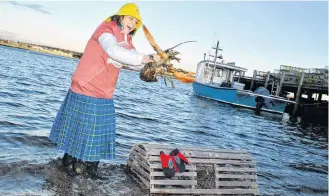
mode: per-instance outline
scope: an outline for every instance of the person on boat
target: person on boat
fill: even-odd
[[[123,64],[127,64],[131,68],[135,70],[139,70],[143,68],[146,63],[160,60],[159,55],[144,55],[136,51],[132,43],[132,38],[141,26],[142,22],[140,14],[137,5],[133,3],[127,3],[121,7],[115,15],[111,16],[99,25],[90,38],[72,77],[71,85],[54,121],[49,137],[52,142],[56,143],[58,150],[65,153],[62,162],[64,167],[73,168],[73,174],[85,174],[89,177],[96,178],[100,177],[97,171],[98,165],[101,159],[115,159],[115,142],[116,130],[115,111],[113,97],[120,70]]]

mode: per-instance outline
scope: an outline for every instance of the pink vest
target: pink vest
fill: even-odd
[[[118,43],[123,47],[130,49],[134,49],[131,36],[129,34],[125,43],[124,35],[118,25],[114,22],[102,22],[99,26],[95,31],[89,40],[87,44],[83,55],[80,60],[72,77],[71,90],[76,93],[98,98],[113,98],[114,93],[120,69],[116,67],[112,64],[107,63],[109,57],[98,42],[98,37],[103,33],[110,33],[114,35],[117,39]]]

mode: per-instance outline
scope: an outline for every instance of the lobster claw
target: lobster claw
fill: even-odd
[[[142,26],[143,30],[143,31],[147,39],[153,48],[157,53],[162,58],[165,60],[169,59],[168,58],[168,54],[161,49],[156,43],[153,37],[149,31],[146,27],[145,25]]]

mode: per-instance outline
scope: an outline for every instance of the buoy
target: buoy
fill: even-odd
[[[191,83],[195,81],[195,78],[192,77],[185,74],[181,72],[174,72],[173,75],[175,78],[181,82],[186,83]]]

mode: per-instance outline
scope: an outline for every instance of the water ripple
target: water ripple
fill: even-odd
[[[57,152],[55,145],[49,141],[48,136],[58,110],[65,96],[70,85],[72,75],[78,60],[48,55],[0,46],[0,87],[0,149],[0,175],[5,177],[0,179],[0,195],[24,195],[28,194],[53,195],[87,194],[91,193],[101,195],[142,195],[123,170],[121,166],[114,166],[115,163],[124,164],[133,144],[141,142],[159,143],[216,148],[241,149],[248,150],[255,160],[258,173],[259,188],[262,195],[327,195],[328,187],[328,140],[327,136],[328,127],[309,126],[299,123],[290,123],[285,116],[275,115],[268,115],[256,116],[250,111],[194,96],[191,85],[184,84],[174,81],[176,88],[166,87],[161,79],[158,83],[147,83],[140,80],[137,72],[122,70],[120,74],[114,98],[117,116],[117,136],[116,145],[117,159],[113,161],[105,161],[100,171],[112,177],[111,181],[99,182],[70,178],[56,166],[56,158],[63,155]]]

